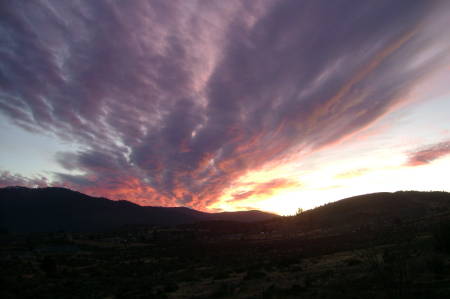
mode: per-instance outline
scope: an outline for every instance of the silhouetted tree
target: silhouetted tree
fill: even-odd
[[[297,215],[298,215],[304,212],[304,209],[302,208],[298,208],[296,214]]]
[[[389,229],[383,232],[372,232],[370,235],[372,239],[371,245],[364,249],[359,256],[368,266],[368,271],[380,285],[387,298],[408,298],[409,287],[412,282],[412,277],[413,273],[410,261],[411,243],[415,236],[415,228],[396,224]],[[380,245],[384,245],[384,250],[381,250]]]

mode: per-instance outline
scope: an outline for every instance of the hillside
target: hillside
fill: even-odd
[[[174,225],[205,220],[221,219],[239,221],[255,221],[273,218],[274,214],[257,211],[251,211],[224,213],[206,213],[183,207],[168,208],[164,207],[143,207],[125,200],[115,201],[104,198],[92,197],[82,193],[63,188],[49,188],[33,189],[22,187],[9,187],[0,189],[0,227],[7,227],[10,231],[25,232],[45,232],[58,230],[89,231],[97,231],[132,224],[143,223],[153,225]]]
[[[343,230],[347,228],[356,227],[363,224],[382,225],[396,221],[424,217],[435,212],[447,211],[450,207],[450,193],[446,192],[399,191],[394,193],[385,192],[362,195],[348,198],[306,211],[297,215],[292,219],[296,221],[297,226],[303,229],[314,229],[326,227],[337,230]]]
[[[82,193],[63,188],[51,188],[31,189],[23,187],[9,187],[0,189],[0,227],[7,228],[11,231],[22,232],[44,232],[60,230],[85,232],[103,230],[133,224],[165,225],[166,226],[213,220],[242,221],[265,221],[269,228],[280,229],[279,221],[275,219],[274,225],[270,225],[271,221],[276,215],[259,211],[248,211],[213,213],[207,213],[183,207],[143,207],[125,200],[115,201],[104,198],[92,197]],[[292,217],[287,217],[283,225],[284,229],[291,231],[299,230],[304,231],[327,228],[337,231],[346,231],[355,229],[362,225],[382,226],[395,220],[403,220],[424,217],[437,211],[446,211],[450,206],[450,193],[444,192],[429,192],[403,191],[392,193],[378,193],[362,195],[344,199],[307,211]]]
[[[254,298],[292,299],[303,298],[450,298],[450,266],[449,261],[450,241],[450,194],[443,192],[399,192],[368,194],[345,199],[292,216],[279,217],[257,222],[241,222],[222,220],[203,221],[168,227],[150,227],[144,224],[129,225],[88,234],[80,233],[65,234],[52,232],[33,234],[10,234],[0,230],[0,258],[3,281],[2,290],[5,298],[34,298],[36,294],[43,294],[43,298],[159,298],[178,299],[239,298],[243,299]],[[115,202],[114,207],[130,211],[137,208],[159,212],[177,212],[179,217],[232,217],[259,213],[229,213],[209,214],[185,208],[140,207],[125,201]],[[33,202],[29,194],[43,194],[29,189],[18,189],[24,196],[7,189],[8,193],[17,195],[16,202]],[[86,200],[97,203],[97,215],[111,201],[86,197]],[[69,197],[58,201],[71,201],[86,195],[63,191]],[[80,211],[65,211],[66,215],[77,215]]]

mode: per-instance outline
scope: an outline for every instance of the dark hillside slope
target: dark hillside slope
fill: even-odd
[[[169,209],[177,212],[181,214],[192,216],[200,220],[206,221],[211,220],[220,220],[233,221],[244,222],[261,221],[280,216],[270,213],[257,210],[239,211],[228,212],[212,213],[207,213],[184,207],[172,207],[170,208],[163,208],[165,209]]]
[[[143,207],[125,200],[115,201],[104,198],[92,197],[79,192],[68,189],[55,187],[34,189],[22,187],[8,187],[0,189],[0,227],[7,227],[10,231],[23,232],[45,232],[58,230],[75,231],[97,231],[126,225],[142,223],[153,225],[175,225],[203,220],[209,220],[217,218],[216,214],[206,213],[186,208]],[[254,221],[254,211],[240,213],[237,221]],[[259,221],[276,216],[270,213],[258,212]]]
[[[104,198],[97,198],[64,188],[52,188],[32,189],[18,187],[0,189],[0,226],[7,227],[12,231],[25,232],[42,232],[56,230],[95,231],[135,223],[145,223],[157,225],[164,225],[179,224],[198,220],[194,217],[161,208],[147,209],[127,201],[114,201]]]
[[[266,220],[267,218],[268,213],[263,212],[256,210],[250,210],[248,211],[224,212],[212,214],[214,217],[214,219],[232,221],[240,221],[245,217],[246,221],[257,221]],[[273,214],[271,218],[275,217],[279,216]]]
[[[336,227],[349,225],[351,226],[366,223],[389,222],[397,218],[401,220],[422,217],[437,210],[445,210],[450,208],[450,193],[442,192],[398,191],[400,192],[390,193],[385,192],[362,195],[344,199],[304,212],[295,217],[296,221],[314,226],[326,226]]]

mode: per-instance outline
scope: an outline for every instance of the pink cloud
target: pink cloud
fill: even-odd
[[[429,164],[438,159],[450,154],[450,141],[445,141],[438,143],[434,144],[425,146],[412,151],[408,154],[409,158],[405,164],[407,166],[417,166]]]
[[[278,191],[284,189],[288,189],[297,187],[301,186],[299,182],[287,179],[281,178],[277,178],[279,179],[275,179],[262,183],[247,183],[242,185],[248,186],[252,186],[250,191],[244,191],[238,192],[233,194],[233,201],[237,201],[246,199],[253,196],[255,197],[262,196],[270,196],[274,194]]]
[[[247,192],[234,193],[233,195],[233,199],[234,197],[233,201],[237,201],[246,199],[250,197],[254,194],[254,191],[245,191]]]

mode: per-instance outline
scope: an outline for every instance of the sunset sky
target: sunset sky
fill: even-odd
[[[403,190],[450,190],[450,1],[378,0],[369,1],[289,0],[169,0],[72,0],[0,1],[0,186],[63,186],[94,196],[128,200],[142,205],[163,206],[184,206],[206,211],[260,209],[285,215],[294,213],[299,207],[307,209],[347,197],[367,193]]]

